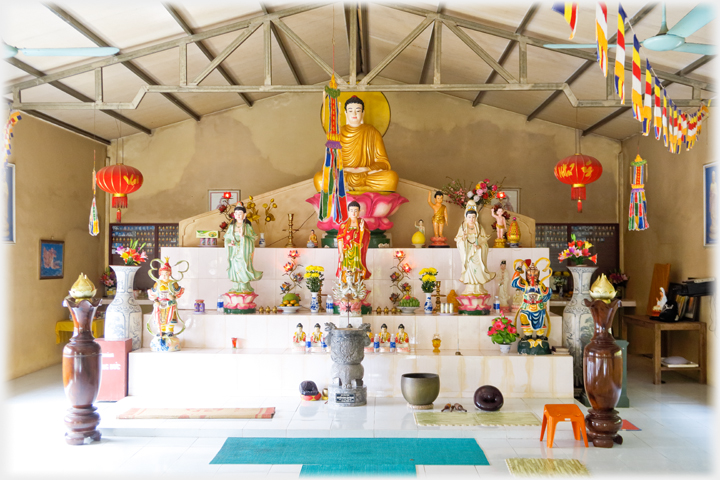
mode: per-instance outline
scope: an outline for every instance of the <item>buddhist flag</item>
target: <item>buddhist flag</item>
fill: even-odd
[[[661,94],[660,83],[657,77],[653,77],[654,81],[655,89],[654,97],[655,96],[654,123],[655,140],[659,140],[661,138],[662,130],[662,117]]]
[[[578,12],[578,2],[559,2],[552,5],[552,10],[557,12],[564,16],[565,20],[569,25],[571,29],[571,33],[569,39],[573,39],[575,34],[577,24]]]
[[[681,111],[681,135],[682,141],[686,148],[687,148],[688,136],[688,124],[687,115],[686,113]]]
[[[596,31],[597,53],[597,61],[605,77],[607,77],[607,64],[608,52],[607,29],[607,8],[606,4],[602,2],[598,2],[596,5]]]
[[[632,74],[633,72],[632,85],[632,100],[633,118],[641,122],[643,121],[642,102],[641,63],[639,51],[640,49],[640,45],[636,35],[633,35]]]
[[[643,112],[643,136],[649,136],[652,117],[652,91],[651,72],[651,68],[648,60],[646,58],[645,87]]]
[[[619,96],[621,104],[625,104],[625,91],[624,87],[625,73],[625,33],[624,26],[627,16],[621,5],[618,6],[618,11],[617,50],[615,60],[615,93]]]
[[[665,147],[667,147],[669,142],[668,134],[669,136],[668,127],[668,112],[667,97],[666,90],[663,88],[662,92],[663,96],[662,119],[662,128],[663,142]]]
[[[323,174],[321,194],[318,216],[321,221],[331,218],[338,224],[346,221],[348,217],[343,164],[340,139],[340,126],[339,101],[340,91],[337,87],[336,79],[333,73],[329,84],[324,88],[323,103],[323,124],[325,119],[325,108],[328,107],[327,139],[325,145],[325,161],[323,167]]]

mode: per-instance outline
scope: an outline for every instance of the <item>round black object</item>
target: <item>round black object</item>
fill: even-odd
[[[477,408],[486,411],[497,411],[501,409],[504,404],[504,399],[502,394],[499,389],[490,385],[486,385],[478,388],[474,395],[474,402]]]
[[[319,393],[316,385],[313,381],[303,381],[300,385],[300,389],[301,395],[309,395],[313,396],[318,394]]]

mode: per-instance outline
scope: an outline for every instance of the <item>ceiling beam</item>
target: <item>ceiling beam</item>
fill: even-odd
[[[298,85],[302,85],[303,83],[301,78],[296,68],[289,55],[285,45],[278,33],[276,26],[271,22],[270,25],[271,32],[275,39],[288,66],[295,81]],[[267,8],[264,2],[259,2],[264,15],[268,15],[270,13]]]
[[[478,44],[464,31],[460,29],[458,25],[449,21],[443,21],[449,29],[495,71],[504,79],[509,83],[517,83],[518,81],[503,67]]]
[[[651,2],[643,7],[632,17],[628,20],[628,24],[633,26],[639,22],[649,14],[657,5],[657,3]],[[597,62],[594,60],[588,60],[575,70],[575,72],[568,77],[565,82],[570,85],[576,81],[579,76]],[[557,92],[553,92],[546,100],[528,115],[527,121],[531,121],[548,106],[559,96]],[[617,38],[617,33],[608,41],[608,44],[616,43]],[[609,72],[608,76],[613,75]]]
[[[87,38],[100,47],[110,47],[112,46],[100,38],[82,23],[60,7],[53,4],[45,4],[46,7],[73,28]],[[159,83],[143,70],[131,61],[126,61],[121,63],[142,80],[150,85],[159,85]],[[163,94],[164,97],[196,121],[200,121],[200,115],[195,112],[178,98],[171,94]]]
[[[91,133],[62,121],[54,117],[52,117],[41,112],[33,110],[27,110],[23,109],[22,112],[31,116],[33,116],[49,123],[72,132],[88,138],[102,144],[111,145],[111,141],[102,137],[100,137]],[[7,99],[3,99],[11,109],[11,103]]]
[[[525,35],[520,35],[499,28],[486,25],[482,23],[444,14],[438,14],[430,10],[403,4],[386,4],[387,7],[425,17],[442,19],[446,24],[453,23],[460,27],[511,40],[519,41],[524,38],[528,46],[540,48],[563,55],[587,60],[596,61],[596,53],[577,49],[555,49],[547,47],[547,45],[561,43],[555,39],[551,41]],[[690,86],[696,86],[709,91],[715,91],[715,85],[710,83],[672,74],[666,71],[655,69],[657,76],[662,80],[670,80],[674,82]],[[628,59],[625,65],[626,71],[632,71],[632,60]]]
[[[358,5],[354,2],[345,8],[347,22],[346,26],[348,30],[349,40],[349,85],[356,85],[357,81],[358,65],[358,58],[359,54],[358,47]]]
[[[148,128],[114,111],[102,111],[107,115],[136,129],[149,135],[153,132]],[[96,101],[91,98],[72,88],[58,81],[49,82],[54,87],[75,98],[83,102],[91,102]],[[47,74],[23,62],[15,57],[5,59],[6,62],[21,70],[36,77],[41,77]],[[48,121],[53,117],[47,117],[46,120]],[[62,127],[67,129],[67,126]]]
[[[369,35],[367,2],[363,2],[359,3],[358,18],[359,46],[360,52],[360,72],[366,75],[370,71],[369,40]]]
[[[194,35],[195,33],[186,21],[173,5],[165,3],[163,5],[179,26],[184,30],[187,35]],[[240,85],[240,82],[233,77],[221,64],[217,68],[218,73],[231,85]],[[203,41],[199,41],[194,43],[205,56],[208,60],[212,61],[215,57],[209,50]],[[242,92],[238,92],[238,94],[245,104],[249,107],[253,107],[253,101]]]
[[[374,68],[364,77],[360,83],[360,85],[368,85],[370,81],[376,77],[390,63],[406,49],[434,20],[428,17],[427,17],[416,27]]]
[[[539,3],[533,3],[529,8],[515,31],[516,34],[522,34],[531,20],[535,15],[539,7]],[[497,63],[504,66],[505,62],[510,55],[517,43],[515,40],[510,40],[499,58]],[[474,107],[481,103],[482,99],[486,92],[479,92],[472,105]],[[497,75],[496,71],[492,70],[488,76],[484,83],[491,83]]]
[[[435,41],[437,28],[437,19],[436,21],[429,40],[425,58],[418,83],[424,83],[423,80],[425,78],[429,75],[429,70],[431,62],[433,61],[436,55]],[[437,9],[437,13],[443,13],[445,6],[444,2],[439,2]],[[434,77],[433,82],[434,84]]]
[[[632,108],[630,105],[626,107],[621,107],[614,112],[600,120],[583,131],[581,136],[584,136],[596,130],[610,122]],[[712,55],[708,55],[700,58],[676,72],[677,75],[688,74],[704,65],[715,57]],[[662,86],[666,88],[674,82],[664,82]]]

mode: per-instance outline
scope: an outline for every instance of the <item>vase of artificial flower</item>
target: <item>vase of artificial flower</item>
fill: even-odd
[[[324,278],[324,267],[320,266],[311,266],[307,266],[304,276],[308,290],[311,292],[311,301],[310,310],[313,315],[319,313],[320,308],[318,296],[321,291]]]
[[[424,313],[427,314],[433,314],[432,293],[435,289],[436,285],[436,277],[438,273],[436,269],[432,268],[424,268],[419,272],[419,276],[422,283],[421,288],[425,294]]]
[[[594,322],[590,309],[585,306],[584,300],[591,300],[590,294],[591,278],[597,267],[584,265],[588,260],[597,263],[597,255],[590,255],[589,248],[593,248],[591,242],[577,240],[573,233],[572,241],[568,243],[569,248],[563,251],[559,256],[560,261],[568,260],[572,265],[568,266],[573,278],[573,295],[563,312],[562,328],[563,338],[562,346],[569,349],[569,353],[573,358],[573,381],[576,397],[583,392],[583,352],[585,347],[591,340],[594,330]]]
[[[110,297],[114,296],[116,292],[116,277],[114,273],[110,268],[111,267],[106,267],[101,277],[101,282],[105,288],[105,296]]]
[[[488,330],[487,334],[491,339],[493,343],[500,345],[500,351],[503,355],[509,353],[511,344],[517,339],[518,335],[516,327],[513,325],[512,320],[503,315],[492,320],[492,323]]]
[[[120,255],[126,265],[111,265],[117,280],[116,295],[112,303],[108,306],[105,316],[105,331],[104,338],[109,341],[124,340],[128,338],[132,338],[132,351],[141,348],[142,342],[141,334],[142,314],[140,306],[136,303],[133,290],[133,285],[136,272],[140,269],[140,264],[147,260],[147,254],[142,250],[144,243],[138,249],[137,240],[131,242],[129,247],[118,247],[116,253]]]

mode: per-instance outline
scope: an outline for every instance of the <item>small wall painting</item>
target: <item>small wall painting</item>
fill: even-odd
[[[503,206],[503,210],[515,213],[520,213],[520,188],[502,188],[502,191],[506,194],[506,198],[500,202]],[[492,203],[498,203],[497,200]]]
[[[64,272],[64,241],[44,240],[40,240],[40,279],[59,279],[63,278]]]
[[[216,210],[223,204],[228,205],[237,203],[240,199],[240,190],[221,190],[208,190],[209,211]],[[229,199],[228,196],[229,193]]]
[[[703,166],[704,204],[704,246],[713,246],[717,245],[718,238],[719,220],[717,214],[718,204],[717,191],[717,163],[712,163]]]
[[[3,205],[2,219],[0,221],[2,224],[2,241],[6,243],[16,243],[15,206],[15,165],[10,163],[4,163],[2,197],[0,201]]]

